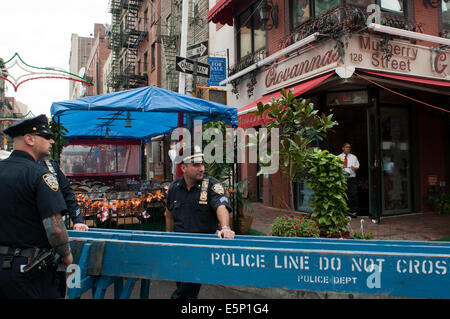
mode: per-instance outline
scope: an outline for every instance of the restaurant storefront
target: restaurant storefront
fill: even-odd
[[[450,155],[449,151],[450,123],[449,107],[450,87],[450,50],[438,50],[413,44],[405,40],[392,40],[384,43],[383,38],[368,34],[355,34],[350,38],[342,40],[348,42],[343,60],[339,56],[334,40],[324,39],[306,46],[265,69],[238,80],[237,88],[240,93],[231,104],[239,107],[239,126],[245,128],[260,127],[262,120],[249,112],[255,110],[258,102],[268,103],[271,97],[277,98],[282,88],[293,90],[295,95],[311,99],[321,112],[332,113],[339,124],[319,146],[339,155],[343,142],[349,142],[352,146],[352,153],[358,157],[361,167],[357,174],[358,196],[358,215],[387,216],[433,210],[428,194],[431,188],[447,188],[450,172]],[[250,190],[266,205],[285,209],[286,198],[280,199],[280,193],[286,193],[289,189],[278,172],[265,179],[252,177],[257,169],[255,164],[243,164],[241,178],[249,180]],[[310,210],[308,203],[313,193],[302,183],[295,183],[295,205],[297,210]],[[257,84],[250,93],[247,89],[249,82]],[[387,52],[390,56],[389,60],[381,58]]]

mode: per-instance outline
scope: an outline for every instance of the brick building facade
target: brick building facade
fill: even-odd
[[[450,79],[447,65],[450,58],[448,39],[450,24],[450,4],[446,1],[401,0],[388,2],[345,0],[324,1],[306,0],[270,0],[243,1],[221,0],[211,2],[207,20],[217,25],[215,38],[225,37],[231,26],[234,34],[234,53],[230,58],[230,67],[227,82],[234,94],[229,94],[229,104],[239,108],[239,123],[242,128],[260,128],[263,122],[250,114],[258,101],[268,102],[270,97],[279,97],[281,88],[293,89],[298,96],[309,98],[325,114],[333,113],[340,125],[318,146],[339,155],[343,143],[349,141],[361,164],[357,177],[359,201],[358,214],[378,217],[433,210],[432,193],[448,191],[450,176],[449,129],[450,125],[449,93]],[[289,185],[280,173],[272,174],[269,178],[257,177],[258,165],[249,163],[241,166],[241,179],[247,179],[252,197],[271,207],[289,208]],[[295,210],[310,210],[311,191],[300,181],[294,184]],[[386,33],[392,29],[368,27],[367,20],[372,11],[366,11],[369,4],[378,4],[382,19],[370,22],[394,28],[395,34]],[[381,58],[387,52],[390,59]],[[414,33],[402,33],[405,29]],[[427,35],[424,39],[417,35]]]

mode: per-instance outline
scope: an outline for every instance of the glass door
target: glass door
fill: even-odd
[[[409,112],[407,108],[401,108],[381,106],[380,111],[381,149],[381,156],[382,172],[381,176],[382,184],[382,205],[383,215],[391,215],[411,212],[411,170],[410,147],[409,116]]]
[[[368,159],[367,164],[368,168],[368,184],[369,190],[368,198],[369,214],[373,219],[378,219],[382,216],[381,193],[381,163],[380,154],[379,131],[379,119],[377,103],[377,99],[372,99],[372,103],[367,109],[366,116],[367,114],[367,133]]]

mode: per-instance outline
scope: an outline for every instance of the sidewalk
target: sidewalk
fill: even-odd
[[[361,233],[361,220],[363,223],[364,233],[371,232],[373,239],[388,240],[433,240],[450,237],[450,215],[439,215],[434,212],[429,212],[425,213],[419,213],[388,217],[383,217],[379,224],[372,223],[370,217],[360,217],[352,218],[349,229],[352,232],[357,232]],[[262,232],[268,236],[271,232],[271,225],[277,217],[291,215],[290,211],[263,206],[261,203],[253,203],[254,212],[246,214],[254,216],[252,229]]]

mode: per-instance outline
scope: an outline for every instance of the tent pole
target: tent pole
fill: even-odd
[[[237,161],[237,133],[236,128],[238,127],[233,127],[233,142],[234,154],[233,158],[232,177],[232,181],[234,192],[232,193],[234,197],[233,200],[233,223],[235,232],[236,232],[240,229],[240,225],[238,209],[237,196],[236,191],[237,193],[237,181],[239,178],[239,169]]]
[[[57,150],[57,162],[59,166],[60,164],[60,155],[62,151],[61,142],[61,135],[62,133],[60,119],[60,115],[58,115],[58,121],[57,125],[59,133],[58,134]]]

